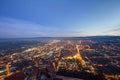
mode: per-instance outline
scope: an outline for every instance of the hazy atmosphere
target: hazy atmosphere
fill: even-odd
[[[0,0],[0,80],[120,80],[120,0]]]
[[[0,38],[4,38],[29,37],[71,37],[90,36],[111,35],[120,36],[120,0],[74,0],[28,0],[0,0]]]

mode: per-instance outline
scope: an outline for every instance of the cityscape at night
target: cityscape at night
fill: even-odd
[[[120,0],[0,0],[0,80],[120,80]]]
[[[36,38],[18,39],[1,39],[0,42],[0,68],[0,74],[1,78],[5,78],[5,80],[12,80],[10,76],[14,75],[18,73],[18,75],[15,75],[21,78],[16,78],[16,80],[22,80],[26,77],[30,80],[32,79],[30,78],[36,78],[36,80],[40,80],[39,77],[39,71],[41,68],[50,67],[50,71],[54,71],[55,73],[58,77],[62,76],[69,77],[77,78],[81,80],[118,80],[120,75],[120,37],[118,36],[107,36],[105,37],[72,37],[67,38],[63,37],[55,38],[44,37],[40,38]],[[33,71],[28,75],[29,71],[29,69]],[[35,72],[34,72],[34,68],[39,70]],[[26,70],[26,75],[25,73]]]

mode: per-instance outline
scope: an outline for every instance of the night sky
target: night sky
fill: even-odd
[[[7,38],[35,37],[73,37],[88,36],[92,36],[111,35],[120,36],[120,0],[0,0],[0,38]]]

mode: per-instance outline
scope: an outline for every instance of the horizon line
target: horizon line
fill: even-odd
[[[53,36],[53,37],[52,36],[46,37],[48,36],[38,37],[11,37],[7,38],[9,37],[0,38],[1,39],[12,39],[19,38],[17,39],[22,38],[82,38],[93,37],[120,37],[120,35],[97,35],[93,36],[73,36],[69,37],[71,36],[62,37],[58,36],[58,37]]]

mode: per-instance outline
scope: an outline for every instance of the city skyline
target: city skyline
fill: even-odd
[[[34,0],[36,1],[29,0],[23,1],[25,0],[16,1],[18,0],[11,0],[13,1],[5,0],[1,0],[0,3],[0,38],[14,38],[19,37],[17,38],[28,37],[72,37],[91,36],[102,36],[107,35],[116,36],[120,36],[120,1],[118,0]]]

